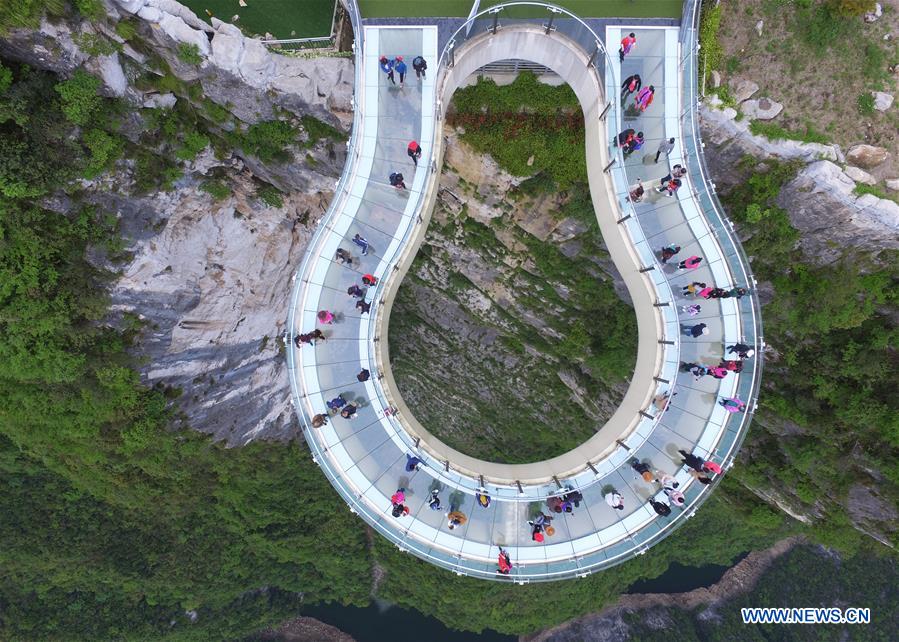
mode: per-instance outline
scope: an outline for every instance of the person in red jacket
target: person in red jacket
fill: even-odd
[[[417,142],[413,140],[409,144],[407,148],[407,152],[408,156],[412,159],[414,164],[417,166],[417,162],[420,157],[422,153],[422,148]]]
[[[512,571],[512,566],[509,554],[505,550],[500,547],[500,551],[498,557],[498,568],[497,572],[504,575],[508,575]]]

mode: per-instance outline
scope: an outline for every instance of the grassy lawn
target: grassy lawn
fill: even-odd
[[[330,36],[335,0],[245,0],[247,7],[240,7],[238,0],[179,0],[203,19],[209,21],[207,9],[218,19],[228,23],[235,14],[241,16],[235,23],[248,33],[262,35],[268,32],[280,39]]]
[[[681,0],[556,0],[556,4],[567,8],[580,17],[655,17],[680,18],[682,4]],[[467,16],[472,6],[472,0],[358,0],[363,17],[430,16],[443,16],[450,17]],[[501,0],[482,0],[481,9],[500,3]],[[535,8],[536,16],[543,17],[547,12]]]

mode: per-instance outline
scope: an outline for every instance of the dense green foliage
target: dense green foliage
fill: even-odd
[[[768,163],[768,172],[754,171],[748,180],[727,196],[728,210],[750,237],[743,243],[758,278],[774,284],[774,298],[764,309],[767,341],[776,350],[777,358],[767,363],[761,414],[743,451],[745,456],[734,472],[750,485],[790,489],[803,503],[827,506],[825,522],[815,532],[825,542],[853,547],[862,535],[848,527],[843,503],[850,486],[873,483],[868,470],[874,469],[891,481],[878,480],[879,493],[895,504],[899,479],[899,414],[897,400],[899,361],[895,350],[899,333],[888,311],[896,308],[899,262],[895,253],[886,253],[875,263],[872,256],[851,252],[835,264],[816,265],[795,248],[799,235],[784,210],[772,203],[782,184],[794,176],[796,165]],[[799,427],[785,437],[779,427],[786,423]],[[747,159],[747,166],[758,167],[755,159]]]
[[[491,155],[504,169],[517,176],[530,176],[537,172],[543,171],[564,189],[584,180],[586,169],[583,116],[574,92],[566,85],[554,87],[539,82],[533,73],[521,73],[511,85],[499,86],[491,79],[479,78],[477,84],[458,90],[453,97],[454,110],[449,122],[464,129],[463,139],[477,150]]]
[[[83,172],[96,175],[120,154],[126,142],[117,131],[116,104],[89,91],[96,85],[80,73],[62,83],[51,75],[12,65],[0,96],[0,379],[0,565],[0,638],[10,640],[137,639],[224,639],[247,632],[297,609],[299,593],[307,600],[365,601],[370,571],[363,532],[300,445],[264,444],[228,451],[191,430],[172,431],[166,391],[143,387],[126,351],[141,328],[137,318],[111,323],[105,288],[112,276],[87,259],[93,248],[114,259],[120,247],[116,217],[79,203],[80,194],[70,180]],[[156,113],[147,141],[184,137],[188,112]],[[75,204],[66,215],[46,210],[31,198],[65,189]],[[188,626],[187,610],[197,610],[197,622]],[[73,121],[90,125],[79,131]]]
[[[714,606],[715,618],[703,617],[704,608],[691,611],[667,608],[654,614],[653,621],[664,618],[668,626],[664,632],[648,626],[643,613],[639,611],[624,616],[632,639],[644,642],[668,642],[671,638],[670,630],[675,629],[680,642],[710,642],[788,640],[813,642],[845,640],[874,641],[894,640],[899,621],[899,601],[896,590],[899,574],[894,558],[874,556],[869,551],[842,560],[812,546],[799,546],[778,559],[749,592]],[[867,607],[871,609],[871,624],[853,625],[785,625],[781,624],[747,625],[742,622],[740,609],[749,607],[824,608]]]

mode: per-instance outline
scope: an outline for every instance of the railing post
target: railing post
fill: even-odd
[[[595,60],[598,55],[600,51],[601,47],[600,43],[597,41],[595,44],[595,48],[589,59],[588,58],[587,67],[594,65]]]
[[[603,110],[599,117],[600,121],[604,122],[607,114],[610,109],[612,105],[612,101],[609,101]]]
[[[496,34],[498,27],[498,18],[501,8],[493,11],[494,16],[493,21],[492,27],[489,29],[494,36]]]
[[[551,13],[550,18],[548,23],[544,25],[545,30],[545,34],[548,35],[554,30],[553,24],[555,15],[558,11],[552,7],[547,7]]]
[[[604,173],[608,173],[613,165],[614,165],[617,159],[613,158],[603,170]]]

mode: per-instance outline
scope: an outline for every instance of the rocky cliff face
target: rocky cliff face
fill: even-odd
[[[736,112],[732,109],[702,108],[701,113],[703,138],[706,142],[705,155],[718,190],[724,192],[746,178],[746,170],[739,169],[740,161],[747,156],[758,159],[802,160],[807,164],[793,181],[782,190],[777,203],[789,213],[791,222],[801,233],[800,246],[810,260],[829,263],[842,256],[848,246],[868,252],[899,248],[899,203],[869,194],[860,195],[853,192],[858,182],[848,175],[856,168],[841,169],[836,163],[846,163],[846,158],[838,146],[792,141],[773,141],[750,133],[748,121],[735,121]]]
[[[545,192],[525,196],[517,187],[521,180],[501,170],[489,156],[478,154],[451,131],[441,181],[441,194],[423,245],[398,294],[390,319],[390,353],[399,391],[424,427],[463,452],[498,461],[525,462],[559,454],[589,438],[611,415],[624,393],[626,375],[632,371],[636,344],[631,345],[630,361],[624,358],[617,376],[604,379],[579,359],[590,354],[592,347],[583,346],[583,354],[571,355],[564,348],[573,323],[586,319],[595,326],[614,325],[618,315],[633,318],[633,312],[616,298],[611,282],[620,281],[602,244],[589,201],[581,217],[570,215],[571,195]],[[584,288],[595,297],[583,296]]]
[[[182,423],[237,445],[259,438],[292,438],[298,434],[289,403],[289,387],[280,336],[285,328],[292,277],[308,241],[330,199],[345,158],[344,145],[329,141],[306,145],[287,162],[263,162],[241,150],[206,152],[183,167],[184,175],[170,191],[146,195],[135,193],[133,162],[120,163],[115,174],[87,184],[85,198],[117,216],[132,258],[127,264],[111,266],[122,275],[112,288],[114,317],[129,313],[139,318],[143,329],[138,344],[142,375],[149,384],[165,387],[177,401]],[[344,57],[295,58],[269,53],[259,41],[244,38],[235,27],[217,21],[212,29],[183,6],[170,0],[117,0],[108,4],[107,22],[42,24],[37,31],[17,30],[0,42],[0,51],[5,57],[68,75],[81,66],[103,79],[105,95],[123,98],[134,110],[123,133],[134,141],[147,125],[141,107],[171,108],[181,101],[216,103],[229,117],[209,126],[232,131],[260,121],[312,116],[341,128],[351,121],[352,60]],[[159,92],[138,82],[148,75],[173,75],[186,88],[199,84],[202,92]],[[218,202],[198,188],[203,180],[214,175],[228,184],[232,195]],[[256,194],[261,179],[284,191],[282,207],[267,207]],[[137,37],[127,43],[114,31],[115,22],[127,18],[136,21]],[[180,44],[194,45],[201,56],[199,64],[185,62],[179,54]],[[116,43],[101,55],[85,50],[84,42]],[[52,208],[64,213],[72,205],[64,198],[53,201]]]

